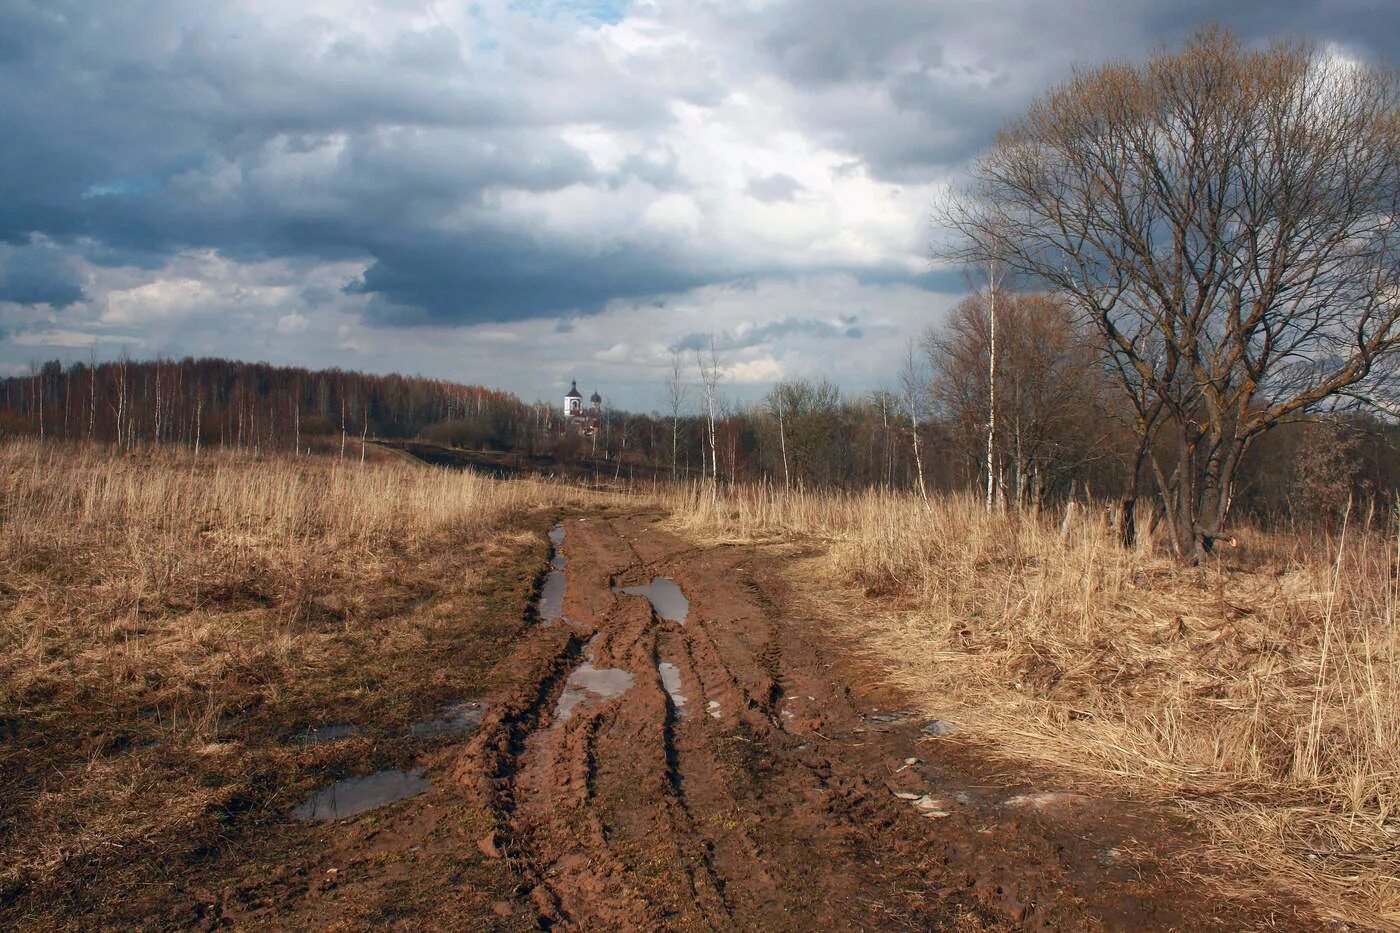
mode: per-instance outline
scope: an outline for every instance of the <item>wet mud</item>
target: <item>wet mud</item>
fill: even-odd
[[[785,618],[776,563],[741,549],[697,550],[663,531],[647,516],[578,519],[567,524],[568,575],[550,662],[536,656],[537,677],[517,685],[458,755],[452,777],[495,821],[477,848],[509,865],[520,880],[518,892],[498,913],[528,926],[576,929],[1230,929],[1291,926],[1287,915],[1204,894],[1187,874],[1174,870],[1172,844],[1155,851],[1150,843],[1183,836],[1179,827],[1062,789],[1030,785],[986,764],[951,722],[877,711],[879,700],[850,689],[838,647],[822,644],[820,627]]]
[[[687,699],[682,690],[682,677],[678,665],[662,660],[658,665],[658,672],[663,686],[667,693],[678,716],[684,717]]]
[[[340,780],[322,790],[292,811],[297,820],[330,820],[347,818],[394,801],[417,795],[429,789],[430,783],[423,768],[409,770],[385,770],[370,775]]]
[[[585,660],[569,674],[555,707],[553,722],[557,724],[567,721],[579,705],[591,700],[605,700],[620,696],[633,686],[635,675],[619,668],[597,668],[593,662],[593,646],[591,641],[585,649]]]
[[[435,716],[414,722],[411,727],[411,734],[416,738],[430,738],[440,736],[460,736],[469,734],[479,726],[485,713],[485,704],[478,701],[466,701],[445,707]]]
[[[614,930],[1315,929],[1301,908],[1234,901],[1200,885],[1189,828],[1124,802],[1106,801],[992,759],[952,722],[915,716],[870,681],[820,620],[795,618],[785,601],[781,556],[740,548],[698,549],[659,528],[654,515],[576,517],[555,532],[552,561],[563,579],[554,623],[526,626],[471,731],[429,755],[430,790],[376,812],[377,823],[339,817],[344,839],[308,876],[322,877],[295,916],[333,924],[340,899],[389,904],[429,864],[446,872],[423,898],[452,898],[470,907],[468,928]],[[411,929],[413,917],[386,906],[372,920]],[[652,599],[662,579],[675,593]]]
[[[312,727],[294,737],[296,742],[308,744],[319,744],[336,742],[365,736],[365,732],[363,728],[357,725],[349,724],[329,724],[321,726]]]

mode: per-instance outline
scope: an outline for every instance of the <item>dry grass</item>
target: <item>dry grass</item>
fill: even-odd
[[[1359,522],[1335,537],[1299,538],[1246,534],[1240,549],[1199,570],[1181,570],[1148,541],[1134,551],[1118,546],[1100,514],[990,516],[970,497],[942,497],[927,507],[915,497],[746,492],[713,502],[693,491],[673,503],[676,524],[696,535],[742,541],[800,537],[826,545],[791,576],[815,615],[839,620],[895,684],[922,698],[929,714],[950,718],[1012,753],[1046,761],[1103,785],[1175,801],[1212,829],[1218,856],[1260,867],[1335,917],[1400,926],[1400,635],[1397,631],[1397,539]]]
[[[139,863],[159,866],[221,845],[247,823],[271,823],[319,781],[407,761],[406,725],[442,702],[490,689],[490,669],[514,636],[546,549],[542,532],[558,508],[612,502],[604,495],[534,481],[501,482],[394,461],[383,463],[162,451],[119,457],[95,449],[14,441],[0,444],[0,907],[53,894],[72,899],[73,917],[93,906],[73,893],[99,872],[125,895]],[[855,636],[873,662],[937,714],[1010,752],[1075,770],[1085,780],[1175,801],[1213,829],[1219,855],[1264,867],[1338,915],[1382,925],[1400,923],[1400,673],[1395,536],[1362,525],[1334,538],[1245,537],[1242,548],[1203,570],[1181,571],[1148,542],[1134,552],[1117,547],[1099,514],[986,516],[974,500],[952,497],[931,505],[903,496],[743,492],[712,501],[694,489],[663,496],[679,527],[701,538],[821,544],[795,565],[791,580],[813,611]],[[364,725],[369,738],[317,747],[294,741],[301,729],[333,721]]]
[[[66,897],[97,867],[118,860],[122,868],[221,845],[243,823],[274,818],[318,782],[412,757],[407,725],[444,702],[486,690],[491,667],[516,632],[547,551],[542,532],[559,506],[598,501],[598,496],[538,482],[504,483],[394,460],[361,466],[357,460],[273,458],[167,449],[120,457],[95,448],[13,441],[0,443],[0,794],[0,905],[53,890]],[[359,723],[368,738],[318,747],[296,741],[303,729],[329,723]]]

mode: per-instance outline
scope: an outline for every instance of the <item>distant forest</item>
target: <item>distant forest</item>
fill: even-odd
[[[983,488],[987,474],[985,353],[975,298],[965,303],[940,332],[930,331],[906,362],[899,390],[849,395],[826,381],[781,382],[758,404],[738,405],[706,392],[704,362],[679,360],[662,412],[635,413],[604,406],[591,437],[562,416],[556,403],[525,402],[508,392],[426,378],[293,368],[218,359],[45,363],[29,375],[0,379],[0,433],[98,442],[124,449],[150,444],[329,453],[358,458],[361,439],[417,439],[464,450],[506,453],[550,463],[587,465],[611,475],[697,479],[716,474],[721,484],[756,482],[814,489],[882,487],[924,493]],[[1053,309],[1006,307],[997,379],[999,432],[993,457],[1003,495],[1025,504],[1060,501],[1070,494],[1111,499],[1127,495],[1134,433],[1074,332],[1055,321]],[[1400,428],[1369,416],[1332,414],[1281,426],[1252,447],[1236,493],[1238,509],[1265,521],[1330,520],[1349,502],[1375,502],[1388,511],[1400,486]]]

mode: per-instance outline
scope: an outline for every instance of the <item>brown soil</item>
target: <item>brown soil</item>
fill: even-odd
[[[291,857],[267,877],[249,880],[205,915],[208,924],[358,928],[575,929],[1285,929],[1317,926],[1294,907],[1223,898],[1224,883],[1202,886],[1189,829],[1133,804],[1087,795],[999,762],[958,734],[934,738],[896,709],[900,698],[858,686],[870,678],[817,620],[793,618],[785,608],[780,558],[738,546],[698,549],[658,528],[656,516],[591,514],[567,522],[565,622],[531,627],[491,679],[500,686],[477,733],[424,759],[434,786],[429,793],[336,824],[327,848]],[[554,717],[559,695],[585,657],[596,667],[631,672],[632,686],[615,698],[588,697],[561,723]],[[645,598],[614,591],[662,575],[677,581],[691,602],[685,624],[659,620]],[[659,662],[677,665],[685,704],[677,708],[661,681]]]

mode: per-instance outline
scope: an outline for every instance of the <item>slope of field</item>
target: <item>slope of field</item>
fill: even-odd
[[[854,681],[891,687],[926,714],[954,719],[965,738],[1020,768],[1028,761],[1072,776],[1088,790],[1168,804],[1212,835],[1200,864],[1205,883],[1229,864],[1288,888],[1336,920],[1400,927],[1400,632],[1394,622],[1400,598],[1396,529],[1374,526],[1365,513],[1332,536],[1268,535],[1244,530],[1239,544],[1197,570],[1176,566],[1148,528],[1135,550],[1120,548],[1104,514],[1077,506],[1054,515],[1031,512],[988,515],[974,497],[947,496],[926,504],[916,497],[876,493],[841,495],[748,491],[717,500],[693,489],[672,499],[673,525],[702,542],[801,549],[786,566],[795,608],[818,619],[864,664]]]
[[[1019,528],[944,502],[945,515],[878,497],[622,496],[527,479],[504,481],[414,463],[134,450],[7,441],[0,459],[0,925],[59,927],[748,929],[1289,928],[1313,925],[1312,914],[1208,847],[1186,819],[1101,790],[1146,787],[1141,769],[1109,772],[1106,734],[1130,749],[1132,722],[1105,710],[1114,680],[1068,666],[1074,641],[1049,641],[1062,612],[1134,644],[1103,567],[1155,567],[1149,556],[1116,552],[1088,520]],[[1031,656],[1062,667],[1024,711],[995,692],[1002,670]],[[952,613],[977,649],[956,653],[930,621]],[[1047,753],[1075,741],[1082,759],[1049,769],[1008,756]],[[1034,567],[1058,573],[1038,604],[1023,592]],[[1355,635],[1334,634],[1336,662],[1357,664]],[[1161,687],[1139,671],[1118,676],[1146,698]],[[1383,917],[1374,898],[1353,906],[1352,917]],[[1036,741],[1018,722],[1068,737]],[[960,561],[951,534],[976,557]],[[1104,563],[1078,564],[1088,546]]]
[[[325,826],[290,822],[286,812],[328,780],[406,765],[447,741],[413,728],[442,709],[489,692],[493,669],[523,625],[544,552],[545,506],[569,493],[403,464],[284,457],[269,460],[168,448],[122,456],[80,446],[11,442],[0,445],[0,835],[0,914],[13,922],[186,924],[220,899],[220,888],[325,844]]]

